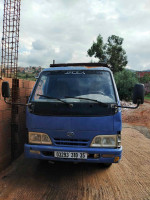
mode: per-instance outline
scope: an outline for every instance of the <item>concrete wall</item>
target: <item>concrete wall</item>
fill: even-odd
[[[141,71],[137,72],[139,78],[142,78],[145,74],[149,74],[150,76],[150,71]]]
[[[27,138],[27,133],[25,119],[26,115],[25,110],[26,108],[22,106],[14,106],[8,105],[5,103],[1,94],[1,86],[3,81],[8,81],[11,89],[11,96],[10,101],[24,103],[26,103],[30,94],[35,83],[34,81],[30,81],[19,79],[4,78],[3,80],[0,80],[0,171],[10,164],[10,162],[19,156],[23,151],[23,147],[25,142]]]

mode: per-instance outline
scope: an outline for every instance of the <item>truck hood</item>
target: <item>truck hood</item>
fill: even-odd
[[[65,117],[43,116],[35,115],[28,112],[27,113],[27,127],[29,131],[38,130],[61,131],[88,131],[112,132],[121,130],[121,113],[119,112],[116,114],[111,116],[95,117]]]

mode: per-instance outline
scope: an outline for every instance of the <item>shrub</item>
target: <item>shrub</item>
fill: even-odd
[[[118,91],[120,99],[123,100],[127,100],[127,101],[132,99],[133,89],[134,86],[137,82],[138,84],[138,79],[135,73],[130,71],[131,70],[129,70],[123,69],[125,70],[115,73],[115,75],[114,75]]]

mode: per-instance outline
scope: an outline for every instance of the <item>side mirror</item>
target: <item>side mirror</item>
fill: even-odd
[[[133,103],[136,104],[143,104],[144,102],[144,93],[145,95],[144,85],[142,84],[137,84],[134,86],[133,93]]]
[[[10,96],[10,92],[9,83],[7,82],[2,82],[2,96],[5,98],[9,98]]]
[[[20,106],[18,105],[23,106],[29,106],[32,104],[30,103],[26,104],[18,103],[7,102],[6,99],[7,98],[11,97],[10,96],[10,92],[9,83],[5,81],[6,82],[2,82],[2,95],[4,98],[5,103],[11,105],[15,105]]]

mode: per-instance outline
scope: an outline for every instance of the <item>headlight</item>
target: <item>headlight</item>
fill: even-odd
[[[29,132],[29,143],[40,144],[52,144],[51,140],[47,134],[43,133],[33,132]]]
[[[118,145],[117,143],[117,147],[121,147],[121,134],[118,134],[117,141]]]
[[[117,147],[117,135],[99,135],[95,137],[94,138],[91,144],[91,147]]]

